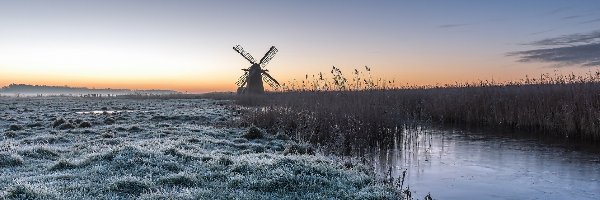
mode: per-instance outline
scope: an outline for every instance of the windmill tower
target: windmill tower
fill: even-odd
[[[238,45],[232,48],[240,54],[247,60],[251,63],[250,67],[246,69],[241,69],[245,72],[238,80],[236,83],[238,86],[238,94],[260,94],[264,93],[263,80],[273,88],[278,88],[280,84],[271,76],[265,68],[267,64],[274,56],[278,51],[273,45],[269,50],[258,63],[254,59],[250,54],[245,51],[240,45]]]

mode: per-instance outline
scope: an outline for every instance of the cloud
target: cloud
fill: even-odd
[[[562,8],[557,8],[544,13],[541,15],[552,15],[560,13],[568,10],[572,8],[570,7],[560,7]]]
[[[575,34],[567,35],[559,37],[546,39],[541,40],[530,43],[529,45],[536,46],[551,46],[570,45],[587,44],[591,43],[598,42],[600,41],[600,30],[585,34]]]
[[[580,24],[584,24],[591,23],[600,22],[600,18],[595,18],[597,19],[594,19],[586,21],[581,22]]]
[[[572,34],[554,38],[550,38],[533,42],[526,45],[538,47],[538,49],[522,51],[511,52],[506,55],[513,56],[520,57],[519,62],[542,62],[555,63],[557,67],[564,66],[574,66],[589,67],[600,66],[600,30],[585,34]]]
[[[458,27],[467,26],[471,24],[445,24],[443,25],[439,25],[438,28],[454,28]]]
[[[538,35],[539,34],[551,32],[557,30],[555,29],[548,29],[546,30],[540,31],[529,34],[532,35]]]
[[[561,18],[564,19],[573,19],[583,17],[579,15],[570,15],[572,16],[568,16]]]
[[[512,56],[520,56],[520,62],[550,62],[558,64],[557,66],[565,66],[578,65],[586,67],[600,66],[600,43],[595,43],[591,44],[581,45],[576,46],[562,47],[540,49],[524,51],[512,52],[507,55]]]

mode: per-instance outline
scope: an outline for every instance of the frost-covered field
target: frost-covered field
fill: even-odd
[[[127,198],[154,199],[174,198],[181,199],[270,199],[291,198],[390,199],[398,197],[393,188],[376,182],[369,169],[361,165],[343,165],[319,155],[313,155],[310,148],[282,135],[270,135],[236,126],[234,113],[229,108],[229,102],[201,99],[176,100],[93,99],[71,98],[0,98],[0,199],[104,199]]]

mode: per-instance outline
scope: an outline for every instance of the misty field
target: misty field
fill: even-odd
[[[321,199],[339,198],[344,199],[396,199],[401,195],[393,184],[384,184],[376,180],[373,170],[359,163],[344,163],[332,157],[325,157],[309,145],[290,138],[283,134],[271,133],[259,129],[237,124],[238,115],[233,106],[227,101],[200,99],[162,99],[68,98],[0,98],[0,175],[0,199],[110,199],[121,198],[154,199],[176,198],[181,199],[269,199],[292,198]]]

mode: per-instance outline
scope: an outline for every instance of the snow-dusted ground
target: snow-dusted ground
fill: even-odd
[[[369,169],[361,165],[345,166],[319,155],[301,154],[306,147],[284,136],[264,134],[263,138],[253,139],[245,136],[249,128],[239,127],[233,123],[235,116],[228,107],[228,102],[203,99],[137,100],[117,99],[47,98],[0,98],[0,195],[0,199],[106,199],[125,198],[158,199],[170,198],[185,199],[276,199],[284,198],[324,199],[382,199],[395,198],[396,193],[389,186],[377,183]]]

